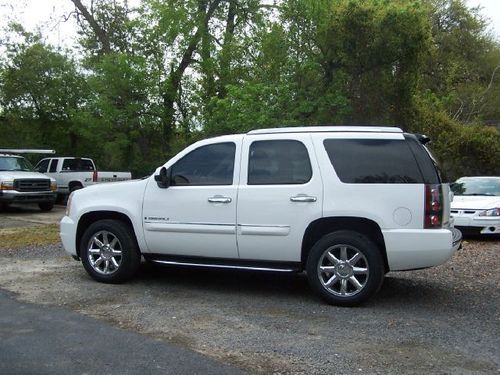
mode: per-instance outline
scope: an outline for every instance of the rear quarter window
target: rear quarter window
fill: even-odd
[[[415,183],[423,183],[423,179],[415,158],[413,154],[404,140],[358,139],[325,139],[324,146],[331,162],[340,180],[345,183],[384,183],[388,184]]]

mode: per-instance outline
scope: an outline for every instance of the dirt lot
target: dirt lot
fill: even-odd
[[[111,324],[183,346],[254,373],[371,373],[390,374],[413,373],[456,374],[500,374],[500,310],[500,242],[469,239],[451,261],[442,266],[427,270],[389,274],[379,295],[360,308],[339,308],[325,305],[311,294],[305,275],[290,275],[185,269],[157,268],[144,264],[138,277],[125,285],[105,285],[91,281],[79,263],[66,256],[56,238],[50,235],[38,244],[18,246],[14,240],[24,232],[21,227],[50,232],[54,230],[50,223],[57,222],[64,209],[60,208],[49,215],[15,210],[0,214],[0,288],[16,293],[20,300],[41,304],[58,305],[106,321]]]

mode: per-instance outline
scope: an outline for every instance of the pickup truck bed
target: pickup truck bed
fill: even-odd
[[[98,171],[93,160],[89,158],[62,157],[56,158],[46,158],[41,160],[35,168],[37,171],[53,178],[57,181],[58,187],[57,194],[68,194],[73,191],[79,189],[92,185],[100,183],[124,181],[131,179],[131,172],[108,172]]]

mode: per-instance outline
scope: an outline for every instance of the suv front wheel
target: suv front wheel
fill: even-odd
[[[365,236],[356,232],[343,230],[331,233],[324,236],[312,247],[307,260],[306,270],[311,288],[321,297],[329,303],[342,306],[354,306],[366,300],[377,292],[382,283],[384,275],[384,265],[381,253],[375,244]]]
[[[96,280],[105,283],[119,283],[130,279],[137,271],[140,264],[141,256],[135,239],[132,233],[133,229],[121,221],[105,219],[94,222],[85,232],[80,243],[80,255],[84,267],[89,275]]]

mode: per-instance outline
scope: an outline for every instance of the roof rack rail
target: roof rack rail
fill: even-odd
[[[55,150],[45,149],[0,149],[0,153],[11,154],[55,154],[56,152]]]

